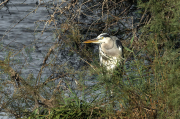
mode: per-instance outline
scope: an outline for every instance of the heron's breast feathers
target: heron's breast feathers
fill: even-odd
[[[121,57],[113,57],[109,56],[102,51],[100,47],[99,52],[100,61],[101,65],[104,65],[107,69],[108,70],[114,69],[119,63],[120,65],[121,59]]]

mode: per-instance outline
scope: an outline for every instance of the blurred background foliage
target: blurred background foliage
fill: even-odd
[[[180,116],[180,60],[180,38],[179,34],[180,24],[180,0],[87,0],[71,0],[58,2],[54,0],[46,3],[39,3],[39,5],[45,5],[49,11],[50,15],[45,23],[45,28],[48,23],[52,28],[54,35],[54,44],[49,50],[44,59],[44,61],[37,77],[30,73],[27,79],[24,79],[8,65],[12,61],[10,60],[11,52],[4,61],[0,61],[1,73],[8,75],[11,81],[15,83],[14,86],[15,91],[12,96],[4,94],[8,93],[2,92],[5,96],[3,108],[14,117],[19,118],[74,118],[153,118],[179,118]],[[103,68],[99,66],[98,51],[98,47],[92,44],[84,45],[83,41],[98,36],[102,31],[116,36],[121,40],[124,47],[124,64],[121,76],[116,76],[119,72],[112,74],[102,73]],[[43,79],[41,77],[45,68],[49,69],[51,73],[47,78]],[[60,60],[56,54],[66,54],[66,61]],[[70,56],[75,62],[68,62]],[[110,97],[110,90],[113,90],[113,97]],[[7,88],[7,85],[2,85],[1,89]],[[18,101],[20,104],[16,105]]]

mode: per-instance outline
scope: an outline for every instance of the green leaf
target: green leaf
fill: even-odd
[[[128,48],[124,46],[124,47],[127,51],[134,52]]]
[[[131,47],[134,39],[134,34],[130,41],[131,45]]]

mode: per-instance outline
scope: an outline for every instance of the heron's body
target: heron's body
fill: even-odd
[[[109,36],[107,33],[103,33],[101,34],[96,38],[91,40],[84,41],[86,42],[83,43],[98,43],[99,45],[99,52],[100,64],[106,67],[107,70],[112,70],[116,68],[118,66],[119,66],[121,61],[123,57],[123,52],[122,45],[120,41],[117,37],[113,36]]]

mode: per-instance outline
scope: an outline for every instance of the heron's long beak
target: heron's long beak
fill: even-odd
[[[85,41],[82,43],[100,43],[98,39],[92,39],[90,40]]]

